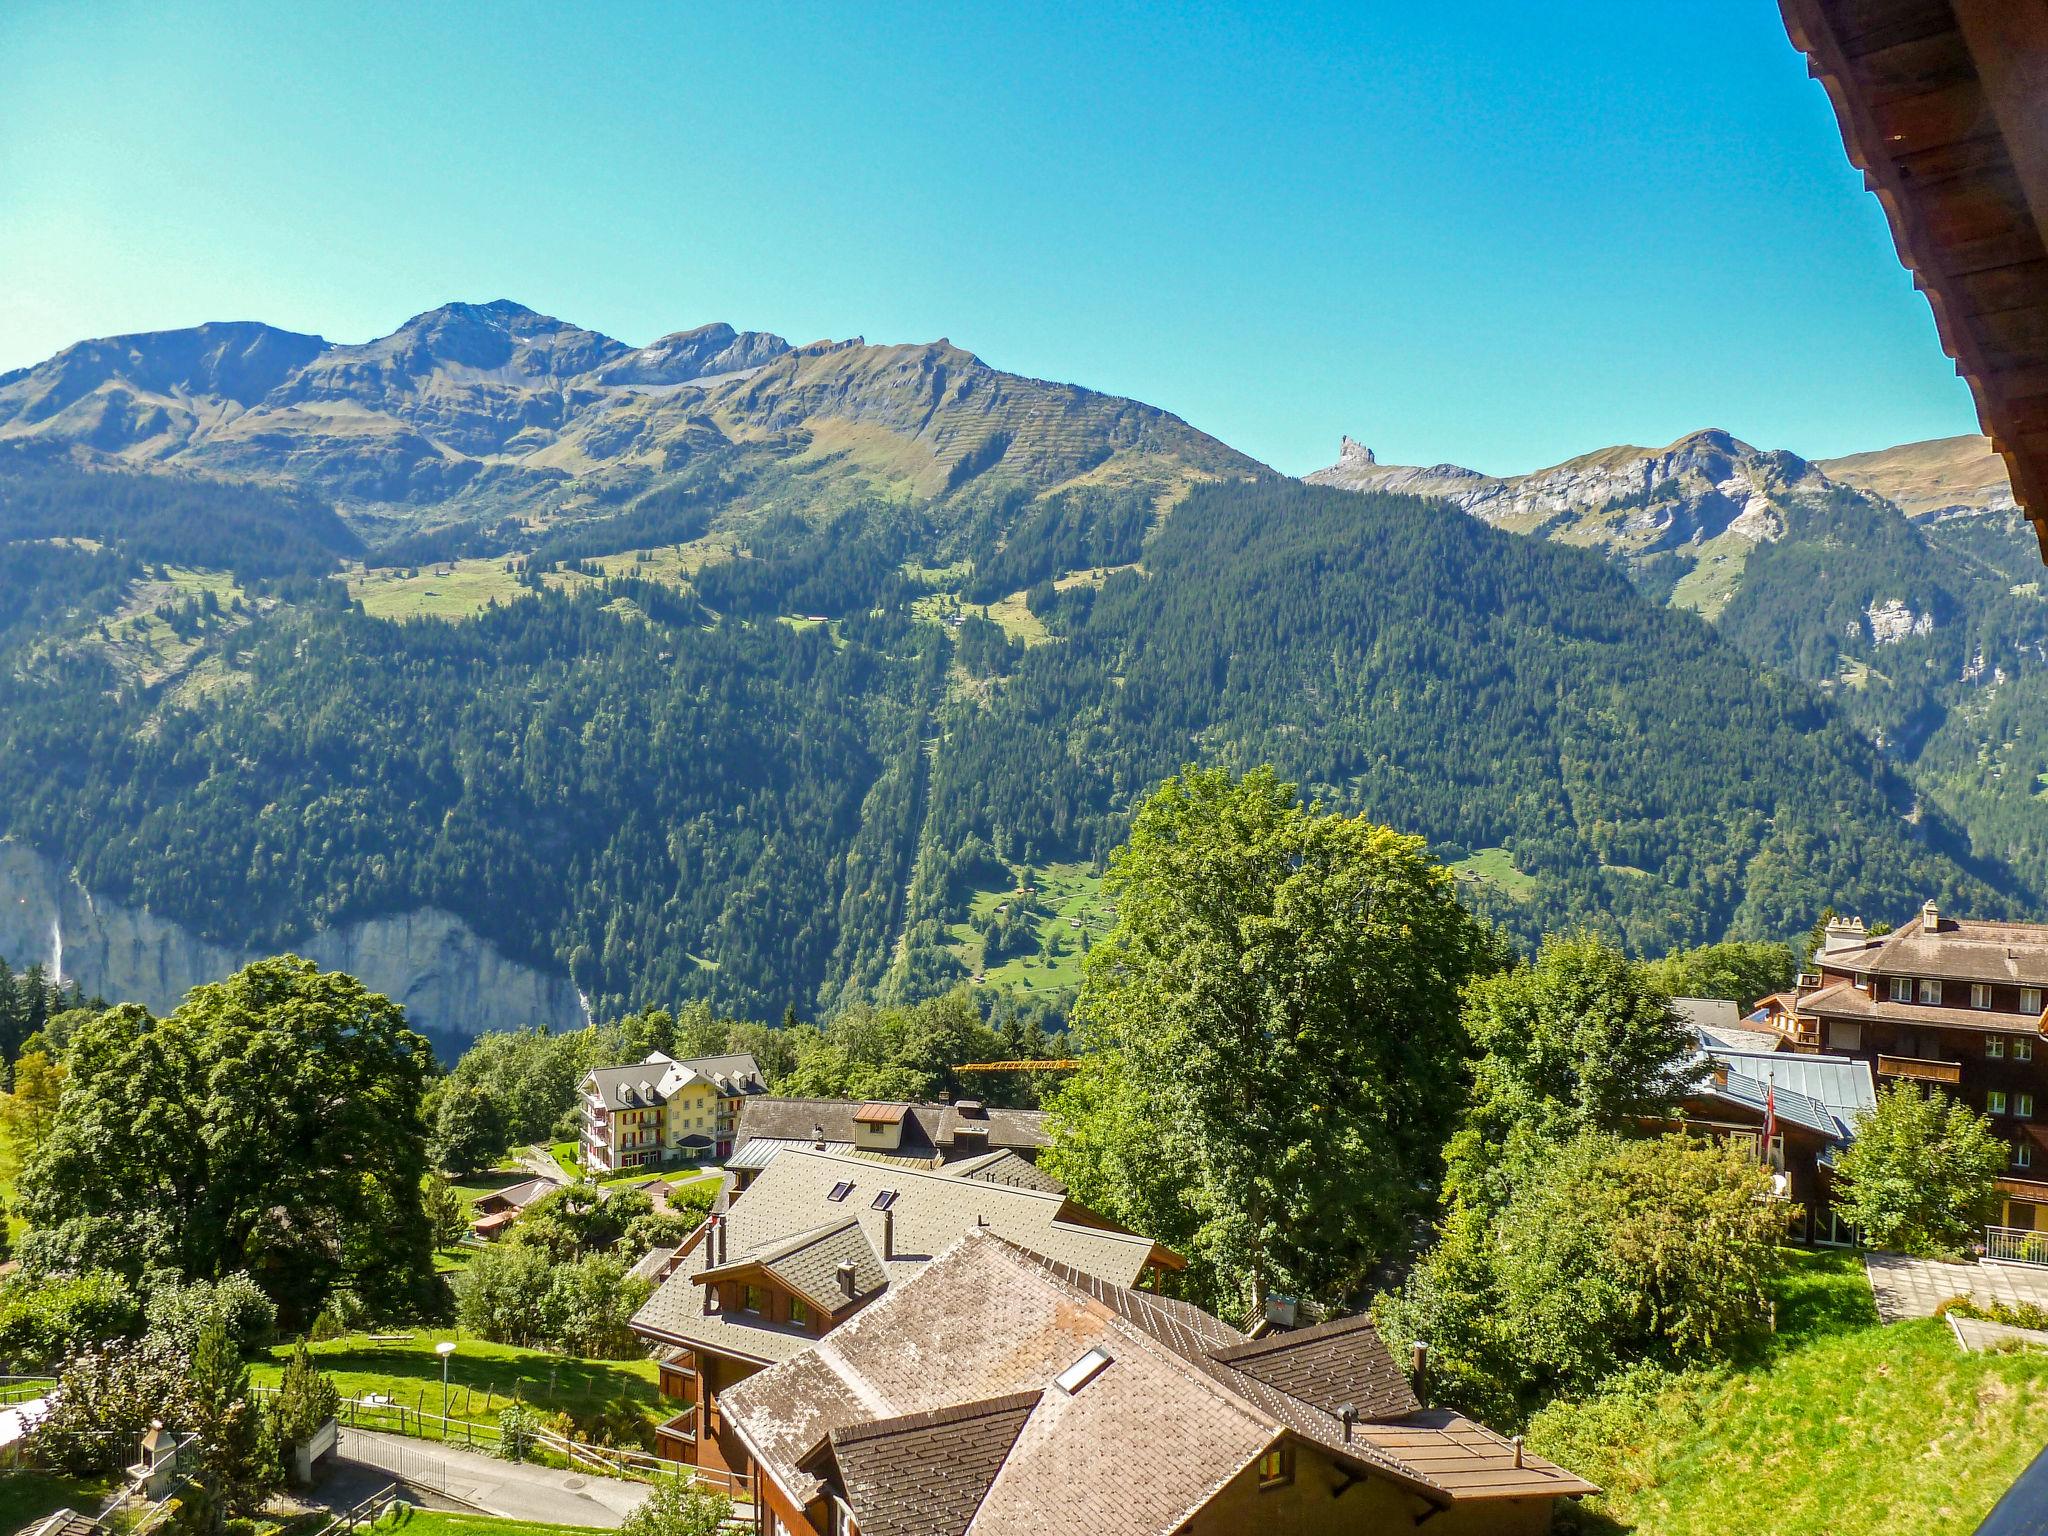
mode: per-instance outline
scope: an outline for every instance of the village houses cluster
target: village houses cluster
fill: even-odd
[[[674,1410],[658,1430],[658,1451],[752,1494],[773,1536],[852,1536],[1007,1528],[1029,1510],[1035,1530],[1094,1530],[1106,1511],[1119,1529],[1182,1533],[1243,1530],[1375,1531],[1425,1519],[1453,1536],[1544,1531],[1557,1502],[1597,1490],[1485,1426],[1430,1404],[1426,1348],[1381,1339],[1368,1317],[1309,1317],[1278,1298],[1244,1330],[1161,1293],[1183,1257],[1077,1203],[1038,1162],[1049,1136],[1042,1114],[977,1103],[859,1103],[771,1096],[751,1056],[674,1060],[660,1053],[583,1079],[581,1161],[595,1177],[716,1159],[724,1173],[712,1211],[679,1246],[651,1251],[636,1271],[656,1287],[632,1325],[658,1355],[661,1391]],[[2048,927],[1945,918],[1931,902],[1906,926],[1875,936],[1857,919],[1831,922],[1806,974],[1744,1015],[1732,1002],[1676,998],[1698,1044],[1676,1119],[1644,1126],[1737,1141],[1771,1165],[1793,1240],[1822,1245],[1853,1240],[1832,1201],[1836,1162],[1889,1080],[1936,1085],[1986,1114],[2011,1149],[1989,1245],[2017,1247],[2048,1231],[2048,1146],[2035,1113],[2048,1103],[2044,1025]],[[536,1193],[514,1188],[478,1222],[496,1232]]]

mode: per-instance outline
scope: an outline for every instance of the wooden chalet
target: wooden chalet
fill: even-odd
[[[1081,1207],[1060,1192],[980,1176],[998,1153],[935,1168],[890,1158],[786,1146],[724,1213],[712,1215],[649,1275],[659,1286],[633,1319],[633,1330],[659,1352],[661,1392],[679,1408],[656,1432],[660,1455],[725,1473],[741,1473],[748,1462],[721,1407],[726,1393],[752,1376],[795,1356],[902,1285],[967,1230],[986,1229],[1119,1285],[1155,1287],[1163,1270],[1182,1267],[1180,1256]]]
[[[977,1226],[822,1348],[807,1350],[733,1388],[726,1405],[734,1437],[746,1453],[762,1529],[780,1536],[962,1536],[1029,1531],[1044,1536],[1231,1536],[1251,1532],[1381,1533],[1425,1528],[1442,1536],[1541,1536],[1560,1502],[1598,1489],[1461,1414],[1429,1408],[1365,1316],[1251,1338],[1191,1305],[1092,1276]]]
[[[1794,1053],[1828,1053],[1868,1062],[1880,1082],[1912,1081],[1951,1093],[1988,1117],[2009,1148],[2002,1218],[1986,1239],[1991,1250],[2048,1227],[2048,971],[2048,925],[1946,918],[1930,900],[1915,918],[1890,933],[1875,937],[1856,919],[1833,922],[1790,1000],[1770,1016]]]
[[[1847,153],[1885,209],[1900,256],[1931,304],[1943,345],[1973,390],[1982,427],[2005,460],[2015,496],[2048,550],[2048,6],[2037,0],[1779,0],[1788,31],[1835,107]]]

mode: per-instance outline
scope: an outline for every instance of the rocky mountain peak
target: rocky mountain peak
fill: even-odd
[[[1354,466],[1376,466],[1378,461],[1372,449],[1345,434],[1341,439],[1339,465]]]

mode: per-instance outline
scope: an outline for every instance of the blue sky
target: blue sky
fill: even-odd
[[[952,339],[999,367],[1148,399],[1289,472],[1328,463],[1347,431],[1393,462],[1459,461],[1493,472],[1523,471],[1609,442],[1661,443],[1703,425],[1817,456],[1976,429],[1969,401],[1770,0],[1163,8],[1102,5],[126,5],[12,0],[0,13],[0,369],[27,364],[80,337],[241,317],[361,341],[447,299],[511,298],[634,342],[716,318],[793,338]]]

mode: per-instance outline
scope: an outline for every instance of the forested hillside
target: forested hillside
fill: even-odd
[[[1199,485],[1162,521],[1124,487],[1069,487],[1015,508],[1012,537],[985,532],[972,558],[930,566],[933,527],[914,510],[858,499],[826,522],[762,516],[740,532],[556,563],[534,555],[465,563],[482,594],[447,618],[372,616],[369,607],[458,577],[383,567],[319,577],[348,545],[325,508],[298,495],[41,467],[8,549],[32,562],[38,604],[0,673],[0,831],[58,857],[89,890],[183,922],[214,942],[266,948],[358,917],[430,907],[454,913],[510,955],[573,978],[600,1011],[700,995],[756,1017],[863,995],[924,996],[975,974],[1056,1002],[1104,917],[1089,893],[1138,796],[1185,761],[1272,762],[1329,800],[1425,834],[1459,860],[1469,898],[1519,934],[1584,922],[1649,951],[1720,936],[1802,930],[1824,903],[1897,911],[1933,893],[1970,911],[2009,911],[2028,891],[1964,844],[1821,698],[1756,668],[1694,617],[1654,606],[1596,557],[1491,530],[1439,505],[1262,480]],[[99,538],[51,544],[34,507],[97,494]]]

